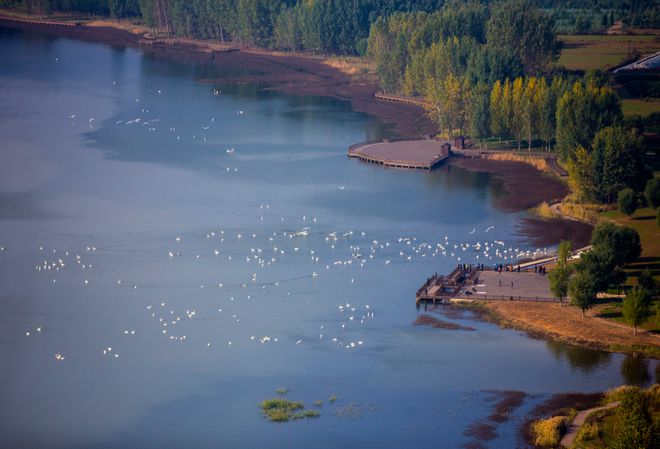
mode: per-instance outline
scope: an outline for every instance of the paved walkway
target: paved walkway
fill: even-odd
[[[562,439],[560,443],[561,447],[570,448],[573,444],[575,439],[581,427],[585,422],[588,416],[595,412],[610,409],[619,406],[621,401],[616,401],[601,407],[597,407],[581,411],[577,414],[567,430],[567,432]]]
[[[474,285],[473,298],[480,299],[488,299],[489,296],[494,299],[511,298],[534,298],[553,299],[549,286],[548,276],[533,272],[509,272],[483,271],[479,273],[478,285]]]

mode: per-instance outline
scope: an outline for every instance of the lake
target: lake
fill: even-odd
[[[503,263],[533,248],[517,230],[527,213],[506,213],[493,206],[504,190],[495,176],[447,166],[432,172],[392,170],[347,159],[349,144],[392,135],[377,119],[351,111],[350,104],[327,98],[284,95],[255,85],[213,85],[197,82],[233,70],[219,64],[183,63],[149,57],[141,52],[0,27],[0,303],[0,446],[8,448],[122,448],[459,447],[472,441],[465,428],[491,415],[494,391],[519,390],[529,394],[486,447],[513,448],[524,413],[553,393],[599,391],[623,383],[622,356],[537,340],[463,315],[435,316],[476,330],[445,330],[411,325],[420,313],[415,306],[415,291],[431,273],[449,271],[458,263]],[[263,419],[258,403],[276,395],[276,388],[289,388],[286,396],[320,412],[321,417],[278,424]]]

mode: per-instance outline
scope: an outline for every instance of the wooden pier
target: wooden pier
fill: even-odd
[[[536,271],[531,264],[518,270],[518,265],[510,266],[506,270],[501,271],[482,265],[469,265],[461,264],[446,276],[435,274],[427,280],[416,292],[416,304],[425,303],[440,303],[444,304],[456,302],[472,302],[476,300],[489,301],[495,300],[518,301],[547,302],[557,302],[550,291],[548,276],[540,270]],[[547,263],[546,259],[534,261],[538,264]]]
[[[418,97],[403,96],[401,95],[387,94],[383,92],[378,92],[373,95],[377,100],[401,103],[422,107],[426,109],[433,109],[433,104],[429,103]]]
[[[462,289],[467,285],[473,285],[478,278],[478,271],[470,267],[457,266],[448,276],[435,274],[429,278],[417,291],[416,296],[416,302],[432,302],[434,303],[439,302],[443,303],[453,298],[460,296]]]
[[[0,14],[0,22],[10,23],[22,25],[41,25],[63,27],[69,28],[74,27],[81,25],[81,22],[76,21],[76,22],[67,21],[39,20],[27,18],[18,17]]]
[[[391,141],[369,142],[353,145],[348,149],[348,156],[368,162],[391,167],[411,169],[432,170],[448,159],[451,154],[451,144],[447,141],[425,140],[413,140]]]

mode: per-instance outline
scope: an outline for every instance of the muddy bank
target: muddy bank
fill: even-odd
[[[455,165],[473,171],[493,173],[502,184],[505,192],[503,196],[495,198],[496,205],[504,210],[513,212],[525,210],[532,208],[543,202],[552,203],[559,201],[569,193],[568,186],[562,180],[542,172],[528,164],[510,161],[499,161],[487,159],[467,158],[456,157],[450,162]],[[575,248],[583,247],[589,243],[593,227],[588,224],[573,220],[559,218],[555,219],[543,219],[530,217],[523,220],[516,232],[530,239],[535,246],[544,247],[556,244],[563,240],[570,240]]]
[[[455,323],[442,320],[427,314],[423,314],[418,316],[412,324],[415,326],[426,326],[440,329],[451,330],[463,330],[472,331],[477,330],[473,327],[469,326],[465,326]]]
[[[375,116],[392,127],[393,131],[399,136],[415,138],[434,131],[435,127],[422,108],[415,106],[376,100],[373,95],[380,89],[375,82],[353,79],[339,70],[323,63],[321,59],[294,55],[273,54],[265,52],[253,52],[249,50],[224,54],[216,57],[216,63],[244,70],[250,74],[237,77],[232,76],[202,81],[221,83],[240,83],[261,84],[282,92],[300,95],[326,96],[350,102],[354,110]]]
[[[232,52],[210,53],[204,41],[187,40],[178,45],[146,45],[144,32],[135,32],[113,26],[60,26],[49,24],[25,23],[11,23],[0,20],[0,25],[10,27],[48,33],[53,36],[71,38],[104,43],[116,46],[140,48],[152,56],[185,61],[212,61],[220,66],[236,69],[236,75],[220,78],[199,80],[207,83],[256,84],[288,94],[324,96],[350,102],[353,109],[376,117],[390,126],[393,132],[399,136],[415,138],[434,131],[435,127],[423,109],[417,106],[379,101],[374,98],[374,94],[379,88],[375,81],[354,79],[341,71],[323,63],[323,59],[318,57],[246,49]]]
[[[463,435],[469,437],[469,441],[461,446],[463,449],[484,449],[488,446],[485,444],[498,436],[498,427],[509,420],[513,412],[522,405],[528,394],[518,391],[503,391],[489,390],[484,392],[489,394],[483,402],[492,403],[491,414],[485,419],[476,420],[468,425],[464,430]]]
[[[536,247],[546,247],[557,243],[563,240],[568,240],[572,242],[573,248],[582,248],[589,245],[593,228],[590,224],[569,219],[558,218],[550,219],[546,219],[530,217],[523,219],[521,224],[517,230],[518,233],[528,238]]]
[[[495,199],[497,206],[512,212],[529,209],[545,201],[549,203],[561,200],[569,193],[569,189],[564,182],[540,171],[530,165],[521,162],[489,160],[491,159],[454,157],[450,163],[471,171],[493,173],[502,182],[506,195]]]

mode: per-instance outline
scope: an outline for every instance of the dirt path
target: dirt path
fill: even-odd
[[[597,407],[581,411],[577,414],[570,425],[567,432],[562,439],[560,443],[561,447],[569,448],[572,446],[581,427],[585,422],[588,416],[595,412],[610,409],[619,406],[621,401],[616,401],[600,407]]]

